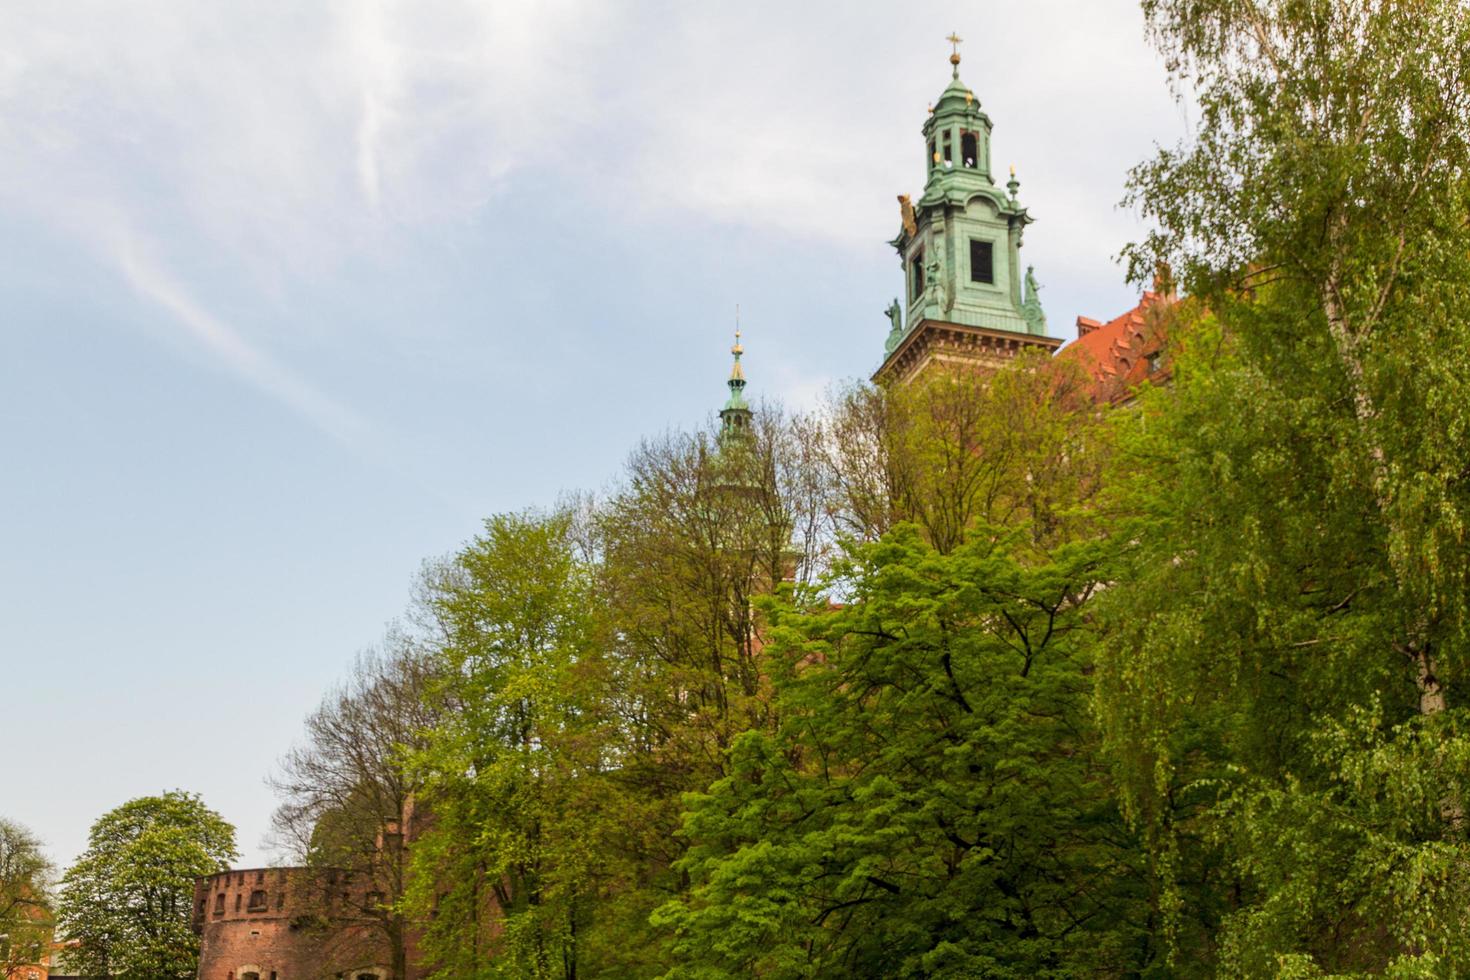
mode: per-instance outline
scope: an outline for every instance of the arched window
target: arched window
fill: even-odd
[[[961,138],[961,151],[962,163],[965,168],[975,169],[978,164],[978,144],[977,135],[973,132],[963,132]]]
[[[266,911],[268,903],[267,892],[262,889],[257,889],[251,892],[247,908],[247,911],[254,912],[261,912]]]

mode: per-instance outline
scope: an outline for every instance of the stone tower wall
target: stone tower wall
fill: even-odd
[[[339,872],[311,872],[303,868],[230,870],[196,881],[194,901],[194,925],[202,940],[198,980],[336,980],[402,980],[391,977],[385,941],[375,924],[356,910],[371,903],[378,886],[370,879]]]

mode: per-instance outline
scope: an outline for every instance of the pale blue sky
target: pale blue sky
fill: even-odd
[[[870,373],[889,327],[882,310],[899,289],[896,194],[921,189],[925,108],[948,83],[946,33],[964,35],[962,75],[995,121],[995,168],[1014,162],[1033,216],[1022,257],[1035,265],[1052,334],[1071,339],[1076,315],[1113,316],[1134,300],[1112,258],[1138,227],[1117,205],[1126,169],[1183,129],[1133,2],[726,4],[481,0],[218,3],[15,0],[0,7],[0,675],[11,736],[0,755],[0,813],[31,826],[63,865],[82,847],[89,822],[124,799],[176,787],[196,791],[238,827],[246,862],[259,862],[273,800],[262,781],[324,691],[402,609],[420,561],[456,548],[486,515],[608,485],[639,436],[698,423],[723,400],[733,306],[741,304],[751,394],[807,404],[830,382]]]

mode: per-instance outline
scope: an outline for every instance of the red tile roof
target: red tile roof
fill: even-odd
[[[1118,402],[1128,400],[1138,385],[1147,380],[1163,380],[1168,374],[1163,354],[1167,339],[1163,319],[1151,310],[1162,309],[1173,303],[1174,296],[1147,290],[1137,306],[1104,324],[1091,318],[1079,316],[1077,320],[1078,338],[1060,351],[1058,356],[1078,359],[1094,380],[1094,396],[1101,400]]]

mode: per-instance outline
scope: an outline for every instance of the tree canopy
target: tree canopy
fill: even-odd
[[[10,820],[0,818],[0,975],[9,976],[21,966],[41,963],[49,948],[52,936],[51,885],[52,865],[44,854],[40,840],[26,828]]]
[[[133,980],[190,979],[197,973],[199,942],[192,929],[194,878],[223,871],[237,856],[234,828],[191,793],[173,791],[129,801],[103,815],[91,827],[86,850],[62,877],[57,913],[60,938],[78,944],[68,954],[70,963],[83,973]]]

